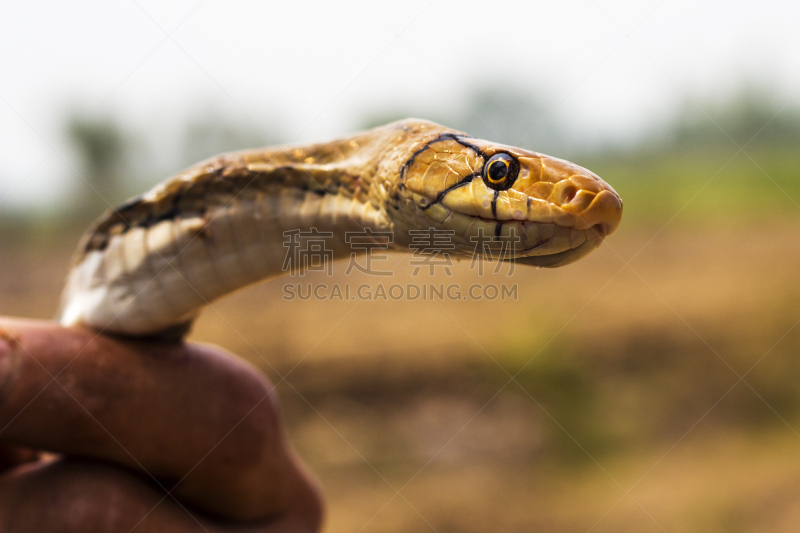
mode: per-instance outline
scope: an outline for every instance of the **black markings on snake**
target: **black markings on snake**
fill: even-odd
[[[485,159],[488,159],[488,157],[481,149],[474,145],[463,140],[464,136],[454,134],[453,136],[454,140],[467,147],[471,149],[480,155]]]
[[[113,210],[111,218],[97,228],[95,235],[108,235],[108,229],[114,223],[122,223],[124,227],[122,234],[135,227],[149,228],[162,221],[176,219],[182,216],[180,204],[191,185],[177,191],[171,199],[170,208],[163,212],[157,214],[152,211],[152,202],[141,195],[127,201]],[[477,146],[465,140],[467,137],[453,133],[443,133],[417,150],[401,168],[401,180],[405,177],[406,172],[418,155],[430,148],[432,144],[447,140],[452,140],[472,150],[486,161],[489,157]],[[232,187],[234,191],[244,189],[259,178],[274,176],[285,183],[290,180],[292,174],[298,170],[290,164],[274,168],[271,172],[257,171],[242,185]],[[474,172],[438,194],[435,200],[422,209],[427,209],[442,200],[447,193],[470,183],[475,177],[480,176],[481,172]],[[86,245],[86,251],[106,249],[109,240],[105,238],[100,241],[89,240]],[[211,172],[219,183],[231,181],[223,174],[228,165],[222,165]],[[315,187],[296,185],[299,189],[309,191],[321,196],[332,193],[320,186]],[[133,220],[130,216],[147,209],[143,217]],[[401,182],[397,185],[400,190],[405,189],[405,184]],[[207,210],[203,209],[200,215],[205,215]],[[493,211],[496,215],[496,207],[493,203]]]
[[[427,143],[421,148],[414,152],[401,169],[401,180],[404,180],[407,169],[412,165],[418,155],[429,149],[432,144],[446,140],[452,140],[472,150],[486,160],[490,159],[482,150],[475,145],[464,140],[464,136],[452,133],[444,133]],[[481,175],[481,171],[477,171],[468,176],[451,186],[440,192],[432,202],[421,209],[426,210],[432,206],[441,202],[445,195],[451,191],[471,183],[474,178]],[[497,209],[496,205],[499,191],[495,191],[491,206],[493,215],[496,219],[497,215]],[[404,187],[401,182],[400,187]]]
[[[145,202],[144,195],[139,195],[126,201],[113,210],[119,213],[128,209],[136,207]]]
[[[88,240],[84,251],[87,253],[94,250],[102,251],[107,248],[109,240],[109,230],[113,225],[122,223],[124,227],[121,234],[125,233],[134,228],[150,228],[165,220],[174,220],[184,216],[179,204],[193,184],[189,184],[175,192],[170,200],[170,207],[165,211],[155,214],[153,210],[157,204],[141,195],[128,200],[117,207],[110,212],[104,224],[99,225],[95,231],[95,236],[105,236],[102,240]],[[233,189],[236,191],[244,189],[260,178],[278,176],[284,183],[290,179],[290,173],[298,170],[290,166],[276,167],[272,172],[257,171],[244,183]],[[296,184],[295,188],[322,196],[332,193],[319,185],[313,187],[303,184]],[[213,172],[218,183],[230,181],[222,173],[224,167]],[[195,210],[190,216],[205,216],[207,209],[203,207],[199,212]],[[211,191],[210,186],[206,192]]]
[[[434,200],[429,204],[422,208],[426,210],[432,206],[441,202],[445,195],[451,191],[459,188],[469,184],[473,181],[473,179],[480,175],[480,173],[473,173],[451,186],[440,192]]]
[[[429,149],[432,144],[446,140],[452,140],[474,151],[486,160],[488,158],[485,153],[476,146],[463,140],[461,135],[450,133],[443,133],[438,136],[413,153],[411,157],[407,160],[401,168],[400,177],[402,181],[405,177],[405,174],[407,170],[413,163],[420,154]]]

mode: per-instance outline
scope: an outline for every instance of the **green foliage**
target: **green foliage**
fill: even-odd
[[[751,147],[768,147],[790,150],[800,148],[800,110],[792,107],[766,90],[752,86],[746,86],[731,97],[720,101],[709,101],[696,104],[685,104],[684,109],[675,119],[671,127],[671,140],[677,147],[710,148],[722,146]]]
[[[125,148],[125,136],[120,125],[110,119],[91,119],[79,120],[73,117],[68,128],[72,141],[78,145],[78,149],[83,153],[89,175],[108,177],[119,163]]]
[[[684,222],[707,224],[737,224],[748,223],[754,220],[794,214],[800,205],[800,151],[764,146],[753,146],[743,152],[732,146],[712,149],[678,149],[655,152],[622,153],[589,156],[576,162],[590,168],[614,186],[623,198],[626,224],[663,224],[676,215]]]
[[[77,115],[70,119],[66,128],[71,142],[81,161],[79,187],[80,197],[74,204],[77,213],[95,213],[99,210],[107,208],[109,203],[115,203],[121,200],[121,188],[125,180],[127,167],[126,163],[131,143],[128,132],[114,119],[89,117],[78,120]]]

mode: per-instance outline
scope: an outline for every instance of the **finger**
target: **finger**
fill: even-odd
[[[277,533],[314,532],[319,530],[319,517],[315,517],[309,508],[313,509],[313,503],[299,500],[280,516],[272,520],[234,525],[209,519],[164,497],[158,489],[140,475],[105,464],[83,460],[66,459],[47,463],[24,466],[0,478],[0,532],[35,533],[46,531],[57,531],[65,533],[155,532],[162,533],[227,533]]]
[[[98,458],[139,470],[172,491],[181,499],[219,517],[243,520],[255,520],[278,515],[288,507],[288,494],[301,475],[284,438],[272,385],[255,369],[218,349],[205,346],[155,344],[117,340],[78,328],[64,328],[51,323],[0,319],[0,331],[6,339],[6,357],[0,341],[1,390],[6,398],[0,403],[0,438],[6,442],[78,456]]]

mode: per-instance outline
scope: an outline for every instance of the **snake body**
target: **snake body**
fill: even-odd
[[[263,149],[224,154],[190,167],[141,196],[105,213],[85,234],[76,253],[63,295],[59,319],[63,325],[82,325],[125,336],[181,336],[202,307],[225,294],[261,280],[286,273],[286,235],[298,231],[332,232],[326,243],[334,258],[349,257],[353,251],[345,236],[349,231],[368,236],[390,232],[392,250],[409,251],[413,230],[448,229],[456,254],[470,255],[476,251],[476,242],[486,237],[491,249],[506,246],[517,263],[551,267],[570,263],[590,252],[619,225],[623,204],[615,191],[592,172],[566,161],[521,149],[481,140],[431,122],[408,119],[334,141],[300,147]]]

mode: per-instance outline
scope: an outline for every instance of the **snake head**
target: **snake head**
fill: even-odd
[[[449,130],[445,130],[415,150],[401,167],[399,189],[406,202],[413,205],[413,214],[400,222],[409,228],[433,227],[452,231],[457,250],[467,255],[505,249],[513,261],[537,266],[554,267],[574,262],[599,246],[603,239],[619,226],[623,203],[615,190],[592,172],[570,162],[515,147],[492,143]]]

